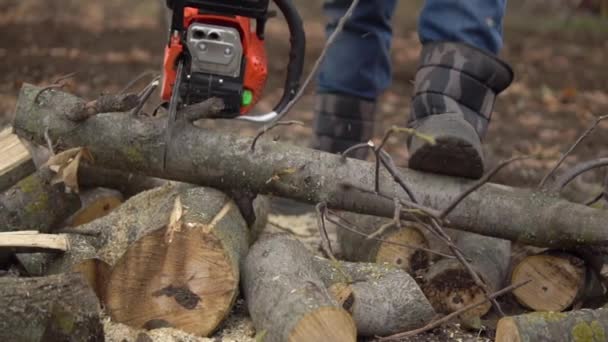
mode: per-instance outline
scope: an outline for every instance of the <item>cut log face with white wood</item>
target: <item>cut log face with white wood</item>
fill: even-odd
[[[337,237],[344,259],[351,261],[358,261],[392,265],[408,272],[414,272],[428,267],[430,258],[427,252],[419,249],[407,247],[406,246],[429,248],[428,240],[413,223],[404,223],[403,227],[390,226],[374,236],[376,239],[367,238],[392,220],[384,218],[352,213],[343,213],[343,217],[352,223],[352,228],[362,234],[358,234],[345,229],[337,228]]]
[[[0,341],[23,342],[33,342],[58,341],[77,342],[84,341],[91,342],[104,341],[103,328],[100,319],[101,311],[99,303],[93,291],[80,274],[74,273],[35,278],[0,278]]]
[[[18,137],[12,133],[12,127],[7,127],[7,128],[0,130],[0,191],[3,191],[35,171],[35,167],[26,148],[21,143]]]
[[[471,304],[486,301],[483,289],[476,285],[470,274],[457,259],[442,259],[431,266],[424,279],[423,290],[437,312],[450,313]],[[509,268],[510,252],[510,241],[468,233],[463,233],[458,236],[456,245],[470,262],[472,268],[485,283],[491,292],[497,291],[502,288]],[[490,310],[491,304],[487,302],[463,313],[461,317],[465,319],[482,316]]]
[[[511,276],[511,284],[519,284],[530,279],[529,283],[513,291],[516,299],[523,305],[535,311],[552,311],[557,312],[565,310],[577,302],[582,301],[590,297],[595,297],[598,290],[602,291],[602,286],[596,277],[592,275],[593,270],[588,267],[583,260],[570,253],[558,251],[546,251],[541,253],[525,257],[514,267]],[[605,294],[601,292],[600,296]]]

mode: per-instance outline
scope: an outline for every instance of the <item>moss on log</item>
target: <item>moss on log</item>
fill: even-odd
[[[41,341],[104,341],[103,329],[100,319],[100,306],[95,294],[80,274],[75,273],[36,278],[0,278],[0,340],[5,341],[24,342]]]
[[[252,139],[198,127],[179,119],[174,128],[181,133],[165,146],[166,120],[159,118],[135,117],[121,113],[102,113],[79,123],[68,120],[65,115],[81,102],[79,98],[61,91],[49,90],[38,96],[37,102],[33,103],[41,88],[24,84],[19,97],[14,124],[15,133],[25,139],[45,146],[45,130],[60,150],[70,147],[87,146],[95,158],[97,164],[129,172],[140,172],[150,176],[224,189],[246,190],[253,193],[274,194],[309,203],[325,202],[332,208],[391,218],[395,209],[392,200],[354,190],[351,185],[365,189],[374,189],[374,165],[368,162],[351,159],[343,161],[340,156],[263,139],[256,146],[255,152],[250,152]],[[604,244],[608,239],[605,223],[608,219],[608,211],[586,207],[544,194],[488,183],[469,195],[447,218],[455,228],[489,236],[546,247],[565,247],[584,244]],[[418,172],[399,168],[402,177],[422,204],[437,209],[443,209],[471,185],[471,181]],[[388,172],[380,171],[380,192],[390,198],[410,198],[394,182]],[[166,167],[162,166],[164,151],[168,151]]]
[[[539,312],[516,316],[502,318],[498,323],[496,334],[496,342],[525,342],[540,341],[563,342],[602,342],[608,340],[608,309],[604,309],[590,310],[586,309],[584,310],[574,311],[565,313],[545,312]]]
[[[52,171],[46,169],[42,169],[23,179],[13,186],[0,194],[0,231],[36,230],[45,233],[50,231],[65,220],[68,216],[80,209],[80,201],[77,195],[65,193],[63,186],[59,184],[51,185]]]

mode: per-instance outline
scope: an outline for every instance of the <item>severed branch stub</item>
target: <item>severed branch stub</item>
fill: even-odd
[[[177,116],[178,118],[186,120],[189,122],[193,122],[202,119],[211,118],[215,117],[220,111],[224,109],[224,101],[220,98],[212,97],[202,102],[187,106],[182,109],[178,111]]]
[[[78,122],[83,121],[91,117],[100,113],[113,112],[126,112],[136,107],[139,102],[139,95],[130,93],[132,94],[104,95],[100,96],[98,99],[87,102],[83,101],[78,103],[69,111],[65,113],[66,118],[72,121]]]

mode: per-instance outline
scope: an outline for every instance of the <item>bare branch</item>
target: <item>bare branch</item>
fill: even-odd
[[[501,162],[490,171],[481,178],[474,183],[467,189],[463,192],[446,207],[441,213],[439,217],[441,219],[445,219],[445,217],[455,209],[466,197],[486,183],[498,172],[503,168],[513,162],[525,159],[532,158],[529,156],[516,156]]]
[[[327,214],[330,214],[336,218],[333,218],[326,214],[326,220],[334,224],[338,227],[346,230],[350,232],[364,237],[369,238],[369,235],[365,234],[358,230],[348,226],[352,226],[356,227],[355,225],[344,218],[331,211],[328,210]],[[446,258],[451,259],[456,258],[452,255],[447,254],[430,249],[424,247],[401,243],[386,240],[379,238],[374,237],[369,239],[381,242],[415,250],[419,250]]]
[[[608,158],[600,158],[594,160],[588,161],[578,164],[565,172],[553,183],[551,187],[553,191],[559,192],[562,189],[567,185],[573,180],[581,174],[596,168],[608,166]]]
[[[555,172],[559,168],[563,162],[582,141],[596,128],[601,121],[608,119],[608,115],[604,115],[597,118],[594,122],[576,141],[560,158],[550,171],[545,175],[537,187],[542,189],[547,181]]]
[[[325,224],[325,215],[327,208],[326,204],[323,202],[316,204],[315,208],[317,215],[317,222],[320,235],[321,239],[321,245],[328,258],[329,258],[333,261],[337,260],[334,255],[332,250],[331,243],[329,239]]]
[[[299,121],[291,120],[293,121],[283,121],[277,122],[268,127],[264,126],[262,130],[258,131],[258,132],[254,138],[251,145],[251,152],[255,151],[255,146],[260,137],[264,135],[267,132],[278,126],[282,126],[295,125],[304,126],[303,122]]]

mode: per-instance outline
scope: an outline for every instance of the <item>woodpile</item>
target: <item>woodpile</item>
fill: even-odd
[[[250,140],[195,128],[186,120],[177,120],[184,132],[168,145],[169,164],[162,166],[164,128],[159,120],[117,112],[97,115],[98,107],[87,107],[83,117],[83,100],[53,89],[37,95],[39,89],[26,84],[18,103],[15,130],[19,137],[52,149],[49,160],[32,162],[16,137],[5,130],[0,135],[0,150],[15,151],[0,156],[0,308],[0,341],[196,340],[220,332],[237,306],[245,307],[256,331],[247,337],[262,341],[356,341],[360,335],[390,340],[425,332],[451,320],[480,322],[490,312],[501,313],[502,295],[510,293],[522,311],[540,311],[501,318],[496,329],[496,341],[533,341],[543,338],[553,341],[605,340],[608,318],[605,311],[604,246],[608,240],[608,212],[575,204],[547,194],[412,172],[403,168],[396,170],[414,187],[406,192],[394,185],[395,175],[383,171],[374,179],[373,164],[260,139],[252,153]],[[266,193],[318,204],[318,217],[323,257],[291,235],[265,233],[269,208]],[[331,222],[337,230],[336,239],[330,242],[324,225]],[[111,325],[120,326],[123,338],[110,337]],[[478,188],[466,196],[459,195],[475,184]],[[523,208],[536,211],[521,216]],[[46,129],[39,122],[50,122]]]

